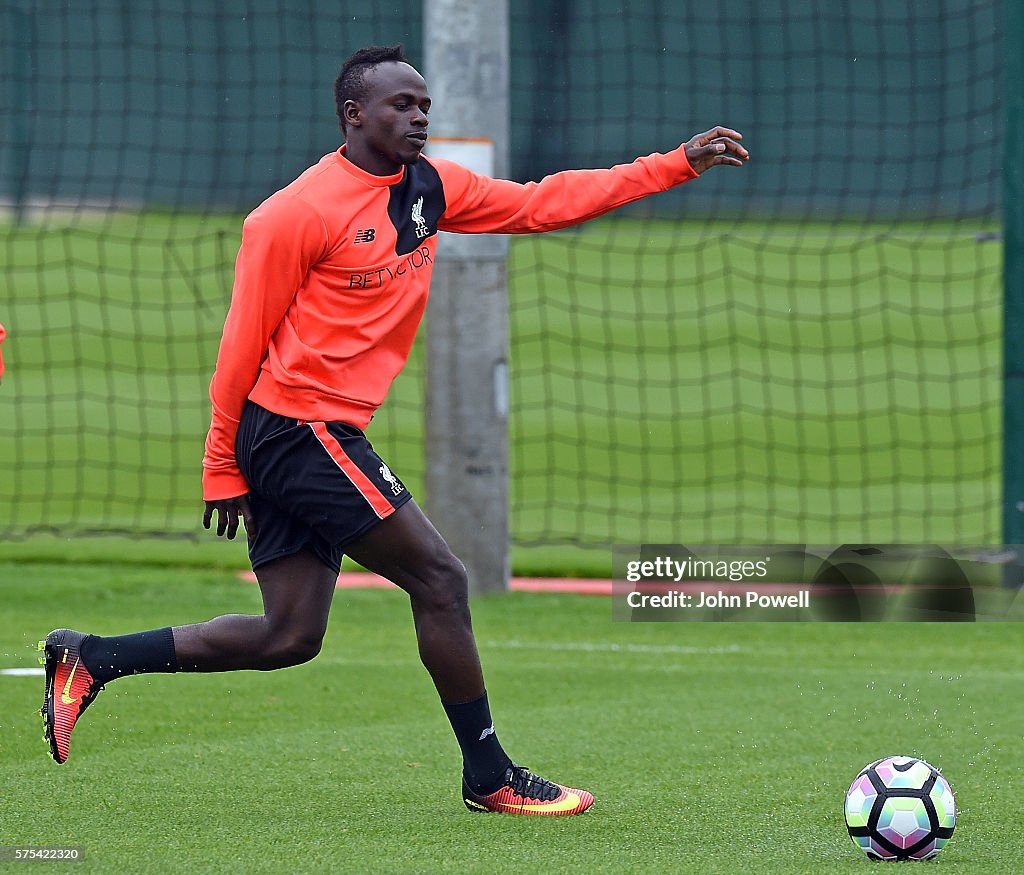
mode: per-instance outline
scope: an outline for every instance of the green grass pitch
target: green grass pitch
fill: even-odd
[[[417,655],[405,597],[393,592],[340,591],[323,653],[311,664],[280,672],[126,678],[113,683],[82,720],[66,767],[50,762],[40,737],[41,678],[0,675],[0,763],[4,780],[0,844],[80,845],[88,860],[73,871],[326,872],[864,872],[871,866],[846,837],[841,805],[847,785],[866,762],[892,752],[920,755],[944,769],[961,807],[957,833],[936,864],[953,873],[1024,871],[1024,846],[1016,826],[1023,657],[1013,624],[614,624],[605,598],[520,594],[476,599],[473,610],[499,732],[511,753],[542,774],[591,788],[598,802],[585,817],[547,820],[473,816],[458,800],[458,751]],[[998,541],[1000,455],[999,246],[939,226],[880,228],[746,223],[702,229],[626,221],[515,242],[511,261],[514,563],[518,572],[608,574],[608,548],[581,550],[564,541],[941,542]],[[0,497],[14,527],[39,523],[199,533],[198,464],[207,423],[206,392],[240,221],[146,214],[60,228],[4,229],[8,371],[0,396]],[[229,569],[245,565],[244,544],[63,539],[0,543],[0,668],[34,665],[34,641],[59,624],[110,634],[259,610],[258,591],[237,581]],[[422,354],[418,348],[369,435],[417,494],[422,483]],[[141,445],[132,435],[144,427],[156,438]]]
[[[691,222],[627,219],[600,220],[579,231],[515,239],[509,267],[511,308],[511,519],[517,572],[607,575],[609,543],[844,543],[991,543],[1000,540],[1001,412],[1001,245],[982,234],[985,224]],[[1,531],[53,525],[59,533],[104,529],[198,531],[200,458],[209,416],[206,393],[231,282],[240,217],[145,214],[78,219],[73,227],[0,228],[5,254],[0,316],[11,332],[5,350],[9,368],[0,395],[0,489]],[[395,471],[423,498],[422,350],[420,346],[367,433]]]
[[[955,790],[960,814],[956,833],[935,864],[944,872],[1013,873],[1024,870],[1024,843],[1019,832],[1023,658],[1017,624],[613,624],[606,598],[516,594],[474,600],[474,617],[499,732],[509,752],[540,772],[590,788],[598,802],[579,818],[547,819],[473,815],[459,802],[457,748],[417,655],[406,599],[395,591],[338,591],[324,651],[310,664],[278,672],[129,677],[112,683],[86,714],[73,736],[71,760],[59,767],[46,754],[38,717],[42,679],[0,675],[0,772],[4,777],[0,845],[70,845],[84,847],[87,860],[67,872],[503,872],[859,873],[874,869],[847,838],[841,807],[847,786],[864,763],[889,753],[920,755],[942,768]],[[0,562],[0,668],[35,665],[34,642],[52,627],[64,624],[108,634],[200,620],[224,612],[258,612],[258,590],[225,571],[118,565],[13,564]]]

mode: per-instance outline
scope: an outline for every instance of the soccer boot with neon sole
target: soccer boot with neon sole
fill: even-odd
[[[38,648],[42,653],[40,661],[45,667],[45,699],[40,711],[45,727],[44,738],[48,743],[51,756],[60,765],[68,759],[71,733],[78,719],[103,688],[94,678],[81,660],[80,647],[87,635],[67,629],[60,629],[50,632],[45,640],[38,643]]]
[[[483,796],[475,794],[463,779],[463,797],[465,805],[470,811],[483,812],[494,812],[541,816],[559,816],[579,814],[587,810],[594,802],[592,794],[587,791],[563,786],[535,775],[526,768],[512,764],[507,770],[502,786],[494,792]]]

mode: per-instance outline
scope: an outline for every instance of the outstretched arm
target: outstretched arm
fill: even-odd
[[[717,164],[740,166],[750,157],[748,151],[738,143],[742,135],[731,129],[717,126],[696,136],[669,153],[655,153],[609,169],[569,170],[553,174],[540,181],[524,184],[478,175],[452,162],[434,158],[429,159],[441,175],[447,205],[438,228],[461,233],[528,233],[560,229],[595,218],[623,205],[662,191],[696,178],[700,173]]]
[[[718,126],[696,135],[684,144],[686,158],[699,175],[714,165],[741,166],[749,157],[749,152],[737,141],[742,140],[742,134],[734,130]]]

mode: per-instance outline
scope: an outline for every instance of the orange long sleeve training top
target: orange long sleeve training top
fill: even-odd
[[[563,171],[526,185],[482,176],[447,160],[424,157],[391,176],[372,176],[347,160],[343,145],[263,202],[244,221],[232,295],[211,386],[212,416],[203,463],[203,491],[205,500],[232,498],[250,490],[235,461],[235,438],[246,399],[284,416],[310,421],[343,421],[364,429],[407,359],[426,306],[439,230],[466,233],[523,233],[547,231],[574,225],[696,177],[682,146],[666,154],[657,153],[608,169]]]

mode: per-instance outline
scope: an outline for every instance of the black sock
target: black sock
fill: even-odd
[[[505,773],[511,762],[498,741],[490,713],[486,691],[480,698],[469,702],[453,704],[442,703],[454,731],[463,754],[465,780],[474,793],[485,795],[496,791],[502,784]]]
[[[125,675],[156,672],[173,673],[177,671],[177,663],[171,626],[160,629],[127,635],[104,637],[92,635],[86,637],[81,646],[81,659],[95,680],[102,684]]]

